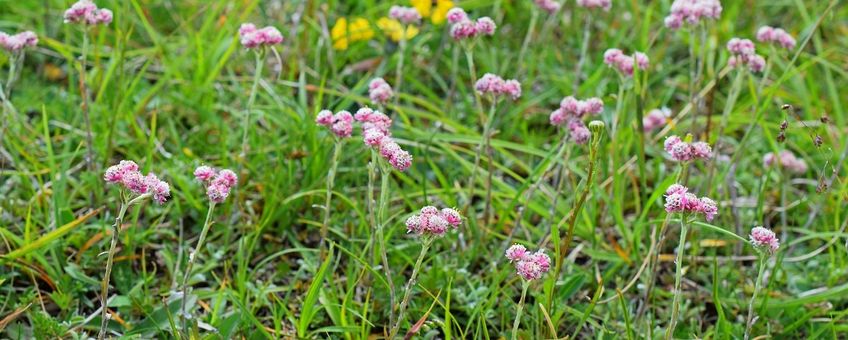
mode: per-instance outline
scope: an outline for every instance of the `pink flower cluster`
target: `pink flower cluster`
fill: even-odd
[[[673,184],[666,190],[665,201],[665,210],[670,213],[697,213],[704,214],[707,221],[712,221],[717,214],[718,210],[716,202],[709,198],[705,197],[698,198],[697,196],[689,192],[687,187],[678,184]]]
[[[551,260],[549,256],[545,254],[543,250],[539,250],[534,253],[529,252],[523,245],[515,244],[506,250],[505,255],[514,265],[519,276],[528,281],[538,279],[548,272],[550,268]]]
[[[382,78],[379,77],[372,80],[369,84],[369,96],[371,100],[375,103],[383,105],[387,103],[391,98],[394,95],[392,87]]]
[[[392,123],[391,118],[380,112],[366,107],[358,110],[354,117],[355,120],[362,123],[362,129],[365,144],[379,151],[381,156],[398,171],[405,171],[411,166],[412,160],[411,154],[404,150],[396,143],[392,137],[389,129]]]
[[[499,76],[489,73],[487,73],[475,83],[475,89],[480,95],[484,95],[488,94],[494,96],[508,95],[512,100],[516,100],[521,97],[522,91],[520,82],[514,79],[506,80]]]
[[[442,236],[451,228],[455,229],[461,224],[462,220],[461,215],[455,209],[447,208],[440,210],[432,206],[426,206],[421,209],[419,214],[412,215],[405,222],[408,233],[413,233],[417,235]]]
[[[219,170],[205,165],[197,167],[194,173],[195,178],[205,184],[208,198],[213,202],[217,203],[221,203],[228,197],[231,190],[238,181],[238,176],[231,170],[227,169]]]
[[[611,7],[612,1],[610,0],[577,0],[577,5],[582,7],[589,8],[601,8],[605,11],[609,11]]]
[[[802,174],[806,172],[808,168],[806,162],[802,159],[798,158],[791,152],[787,150],[783,150],[777,156],[773,153],[767,153],[763,158],[764,167],[770,167],[775,164],[775,161],[779,162],[778,164],[789,171],[795,173]]]
[[[554,13],[558,11],[562,5],[559,2],[551,0],[534,0],[536,6],[545,11],[549,13]]]
[[[90,0],[79,0],[64,12],[64,23],[80,23],[88,25],[108,24],[112,22],[113,18],[113,13],[108,9],[100,9]]]
[[[764,250],[770,253],[777,251],[780,245],[779,240],[774,232],[761,226],[757,226],[752,229],[750,236],[750,241],[754,247],[760,250]]]
[[[733,67],[747,65],[752,72],[760,72],[764,69],[766,62],[763,57],[755,53],[755,46],[753,42],[748,39],[732,38],[727,44],[727,48],[731,55],[728,61],[728,66]]]
[[[605,105],[600,98],[594,97],[584,100],[579,100],[572,96],[567,96],[560,103],[560,108],[552,112],[549,117],[550,123],[557,126],[567,125],[570,138],[578,144],[584,144],[588,142],[592,134],[581,119],[588,115],[596,115],[602,113]]]
[[[631,56],[626,55],[620,49],[612,48],[605,51],[604,56],[604,63],[610,67],[617,69],[621,73],[629,76],[633,75],[635,67],[636,65],[641,70],[646,70],[649,66],[649,58],[643,52],[636,52]]]
[[[331,130],[333,134],[340,138],[346,138],[352,136],[353,126],[353,116],[347,111],[341,111],[335,114],[328,110],[321,110],[316,117],[316,124],[324,126]]]
[[[282,43],[284,39],[282,35],[278,29],[272,26],[267,26],[263,28],[257,28],[253,23],[245,23],[240,26],[239,31],[240,42],[243,47],[250,49],[262,47],[267,47]]]
[[[712,150],[709,144],[705,142],[696,142],[691,144],[683,141],[680,137],[674,135],[667,137],[664,143],[664,148],[671,156],[676,161],[682,161],[682,162],[700,159],[707,159],[712,157]]]
[[[0,32],[0,47],[10,52],[16,52],[21,50],[26,47],[33,47],[37,45],[38,41],[38,37],[34,32],[30,31],[25,31],[13,35],[9,35],[4,32]]]
[[[154,174],[142,175],[137,164],[132,161],[122,160],[116,165],[110,166],[105,172],[104,179],[107,183],[120,185],[134,194],[152,196],[154,200],[160,204],[164,203],[170,196],[170,185],[166,182],[162,181]]]
[[[664,107],[660,109],[654,109],[648,112],[648,114],[643,117],[643,127],[645,132],[651,131],[655,129],[666,125],[667,121],[671,114],[670,109]]]
[[[455,7],[448,11],[447,16],[447,21],[451,24],[450,33],[455,40],[458,40],[474,38],[478,36],[489,36],[493,35],[497,27],[493,20],[488,17],[483,17],[479,18],[475,21],[470,19],[465,11],[461,8]]]
[[[787,49],[793,49],[796,45],[796,40],[788,33],[784,30],[780,28],[775,28],[768,26],[764,26],[758,29],[756,36],[756,39],[761,42],[775,42]]]
[[[684,22],[693,25],[698,24],[702,18],[707,19],[718,19],[722,11],[722,7],[719,0],[675,0],[672,5],[670,15],[665,18],[664,22],[666,27],[675,30],[681,28]]]
[[[389,11],[388,16],[392,19],[397,20],[403,24],[411,24],[420,22],[421,18],[421,15],[415,7],[392,6]]]

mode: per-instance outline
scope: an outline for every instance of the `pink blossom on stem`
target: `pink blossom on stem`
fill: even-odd
[[[204,165],[195,169],[194,176],[206,186],[206,194],[210,201],[217,203],[222,203],[229,196],[231,189],[238,183],[238,177],[232,170],[226,169],[220,170]]]
[[[520,83],[516,79],[505,80],[499,76],[489,73],[487,73],[475,83],[475,90],[481,95],[503,96],[504,94],[514,100],[520,98],[522,92]]]
[[[469,19],[467,13],[463,9],[458,7],[454,7],[447,12],[446,16],[448,23],[453,25],[458,23]]]
[[[696,142],[692,144],[683,141],[677,136],[668,136],[664,143],[664,148],[671,156],[674,161],[687,161],[701,159],[707,159],[712,157],[712,150],[709,144],[702,142]]]
[[[346,138],[352,136],[353,126],[353,117],[348,111],[341,111],[333,115],[331,111],[327,110],[321,110],[316,117],[316,123],[330,129],[333,134],[340,138]]]
[[[582,7],[589,8],[600,8],[606,11],[610,10],[612,4],[612,0],[577,0],[577,5]]]
[[[480,34],[489,36],[493,35],[495,31],[497,26],[491,18],[487,17],[482,17],[477,19],[476,24],[476,31]]]
[[[160,180],[155,174],[151,173],[145,176],[140,173],[138,165],[134,162],[124,160],[115,165],[109,167],[105,172],[104,179],[107,183],[119,185],[136,195],[149,195],[156,202],[162,204],[170,197],[170,185],[166,182]]]
[[[412,24],[417,23],[421,20],[421,16],[417,9],[413,7],[392,6],[389,11],[388,16],[392,19],[397,20],[403,24]]]
[[[377,104],[386,104],[392,97],[394,95],[393,90],[389,84],[382,78],[379,77],[372,80],[369,84],[369,96],[372,101]]]
[[[672,4],[670,14],[664,20],[666,27],[675,30],[681,28],[684,22],[694,26],[704,19],[718,19],[722,11],[722,7],[719,0],[675,0]]]
[[[796,45],[796,39],[784,30],[780,28],[775,28],[768,26],[763,26],[757,31],[756,35],[756,39],[761,42],[771,42],[776,43],[783,47],[787,49],[793,49]]]
[[[643,125],[644,131],[651,131],[658,128],[662,127],[666,125],[671,113],[670,109],[663,107],[665,108],[659,109],[654,109],[649,111],[648,114],[643,117]]]
[[[530,281],[541,278],[543,275],[549,271],[551,262],[550,257],[544,253],[541,249],[533,253],[528,252],[524,246],[516,244],[506,250],[505,255],[514,266],[518,275],[524,279]]]
[[[641,52],[636,52],[631,56],[624,54],[620,49],[612,48],[604,52],[604,63],[610,67],[615,69],[623,74],[627,76],[632,76],[637,65],[640,70],[644,70],[648,69],[650,65],[650,61],[648,56]]]
[[[802,174],[808,170],[808,166],[804,160],[796,157],[793,153],[787,150],[782,150],[777,157],[774,153],[767,153],[763,158],[764,167],[770,167],[776,163],[781,167],[793,173]]]
[[[269,47],[283,42],[284,38],[277,28],[270,26],[262,28],[257,28],[253,23],[243,23],[239,29],[239,40],[243,47],[250,49],[265,47]]]
[[[669,213],[700,214],[704,214],[706,221],[712,221],[718,212],[717,203],[711,199],[706,197],[699,198],[687,190],[689,189],[679,184],[673,184],[666,190],[665,197],[665,210]]]
[[[560,8],[561,7],[561,3],[551,0],[534,0],[535,5],[540,8],[540,9],[549,13],[550,14],[557,12]]]
[[[80,0],[73,4],[70,8],[65,11],[63,16],[65,23],[79,23],[88,25],[109,24],[113,18],[113,13],[107,9],[100,9],[90,0]]]
[[[457,229],[461,224],[461,217],[455,209],[447,208],[440,210],[432,206],[424,206],[419,213],[411,216],[406,220],[407,232],[421,236],[431,236],[442,237],[450,229]]]
[[[750,236],[750,241],[753,246],[759,250],[768,252],[769,253],[773,253],[777,251],[780,245],[779,240],[774,232],[761,226],[757,226],[752,229]]]
[[[31,31],[25,31],[13,35],[9,35],[3,32],[0,32],[0,48],[2,48],[9,52],[17,52],[22,50],[27,47],[33,47],[37,45],[38,41],[37,35]]]

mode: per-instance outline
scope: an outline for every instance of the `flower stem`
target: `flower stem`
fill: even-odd
[[[324,207],[324,215],[320,233],[321,239],[319,248],[321,249],[321,258],[323,258],[325,254],[325,250],[324,245],[328,235],[329,222],[330,216],[330,209],[333,186],[343,143],[342,139],[336,137],[336,141],[334,144],[334,150],[329,172],[328,173],[325,202]]]
[[[487,127],[489,123],[484,114],[482,105],[482,101],[474,86],[477,80],[477,76],[473,58],[473,50],[471,47],[467,47],[465,51],[466,58],[472,80],[472,92],[474,93],[475,101],[479,118],[484,127],[484,136],[489,132]],[[467,213],[467,211],[470,207],[474,193],[474,184],[476,180],[477,171],[480,163],[481,152],[483,147],[481,144],[476,151],[474,165],[468,184],[468,189],[465,205],[463,211]]]
[[[400,101],[400,93],[402,85],[403,79],[402,73],[403,71],[405,57],[406,43],[407,45],[406,37],[406,33],[407,27],[401,26],[401,36],[399,42],[398,57],[398,61],[396,65],[395,76],[395,87],[394,89],[396,94],[395,99],[398,105]]]
[[[513,325],[512,334],[511,339],[514,340],[518,339],[517,335],[520,322],[523,311],[526,295],[529,285],[529,281],[523,279],[522,286],[522,294],[519,302],[517,308],[516,316]]]
[[[385,164],[381,163],[381,185],[380,200],[378,206],[376,235],[380,250],[382,265],[388,284],[389,282],[390,304],[391,308],[389,309],[390,315],[389,324],[392,324],[394,320],[394,308],[396,299],[395,292],[387,257],[387,250],[385,244],[384,232],[386,207],[389,199],[389,180],[391,173],[391,167]]]
[[[110,248],[108,254],[105,274],[102,280],[101,287],[101,326],[98,335],[98,340],[104,339],[109,318],[107,314],[107,307],[108,289],[117,245],[119,240],[121,227],[126,212],[130,204],[122,201],[118,215],[113,226]]]
[[[404,319],[405,314],[414,284],[426,254],[434,239],[431,237],[427,237],[424,241],[423,246],[415,264],[411,275],[405,286],[405,291],[399,307],[398,317],[397,321],[390,334],[389,339],[393,339],[397,334]]]
[[[81,106],[86,128],[86,143],[87,147],[85,160],[87,169],[93,172],[93,144],[92,129],[89,106],[88,89],[86,83],[86,73],[87,57],[89,45],[88,31],[86,28],[83,32],[83,42],[81,59],[80,63],[79,90],[82,101]]]
[[[241,156],[246,164],[247,156],[247,144],[251,109],[254,103],[257,93],[259,82],[261,78],[261,75],[264,64],[264,52],[255,52],[255,69],[253,82],[243,117],[242,128],[243,132],[242,141],[242,147]]]
[[[683,254],[685,251],[685,244],[688,231],[688,222],[687,217],[684,216],[681,221],[680,237],[675,261],[676,265],[675,278],[675,282],[673,294],[672,314],[666,336],[667,340],[672,339],[677,322],[679,313],[679,308],[681,295],[681,280],[683,275],[682,270]]]
[[[483,217],[484,221],[484,225],[488,225],[491,206],[491,199],[492,193],[491,189],[492,183],[494,158],[493,160],[493,151],[491,145],[491,140],[492,128],[494,124],[496,107],[496,99],[493,94],[492,101],[488,117],[486,119],[486,125],[484,129],[484,147],[487,153],[488,160],[487,165],[487,176],[485,184],[486,188],[486,198]],[[478,158],[480,151],[478,148]]]
[[[518,62],[517,65],[522,68],[524,67],[524,58],[535,29],[539,14],[537,9],[534,7],[531,13],[531,18],[528,27],[528,29],[523,42],[521,48],[518,58]]]
[[[211,201],[209,207],[202,231],[195,248],[189,256],[182,283],[182,297],[181,306],[182,328],[185,333],[188,334],[187,321],[189,317],[186,311],[186,302],[188,298],[188,281],[191,275],[192,269],[198,253],[201,251],[209,229],[212,224],[211,216],[216,205],[216,203]]]
[[[746,329],[744,335],[744,340],[749,340],[751,330],[754,323],[754,304],[757,297],[758,293],[761,288],[761,282],[765,271],[766,263],[766,257],[761,255],[759,262],[759,268],[752,297],[749,303],[747,316],[746,321]]]

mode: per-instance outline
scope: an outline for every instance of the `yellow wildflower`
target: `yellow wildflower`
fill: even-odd
[[[452,0],[435,0],[435,8],[433,8],[433,0],[410,0],[413,7],[415,7],[423,18],[430,18],[431,22],[435,25],[443,24],[446,20],[446,13],[455,6]]]
[[[409,40],[417,35],[419,31],[418,28],[412,25],[408,25],[404,31],[402,24],[398,21],[387,17],[381,17],[377,22],[377,26],[392,40],[396,42],[401,40],[402,34],[405,38],[405,40]]]
[[[374,33],[368,21],[363,18],[352,18],[350,24],[346,17],[340,17],[331,29],[331,37],[333,41],[333,48],[340,50],[346,50],[350,43],[371,39],[373,37]]]

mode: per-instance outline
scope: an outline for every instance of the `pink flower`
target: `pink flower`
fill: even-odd
[[[611,7],[611,0],[577,0],[577,5],[582,7],[589,8],[600,8],[605,11],[609,11]]]
[[[421,16],[417,9],[412,7],[392,6],[389,11],[389,17],[396,20],[404,24],[410,24],[417,23],[421,20]]]
[[[117,184],[137,195],[149,195],[155,201],[161,204],[165,202],[170,195],[170,185],[166,182],[160,180],[155,174],[151,173],[145,176],[140,173],[138,165],[134,162],[125,160],[116,165],[108,167],[104,175],[104,180],[108,183],[113,184]]]
[[[213,168],[208,166],[203,165],[196,168],[194,172],[194,175],[196,179],[202,182],[206,182],[211,180],[217,175],[217,171]]]
[[[569,121],[568,126],[569,135],[573,141],[577,144],[584,144],[588,142],[591,137],[591,133],[582,121],[575,119]]]
[[[523,260],[527,259],[528,253],[526,248],[523,245],[515,244],[506,250],[505,256],[511,261],[509,262],[514,262]]]
[[[17,52],[22,50],[27,47],[33,47],[37,45],[38,41],[38,37],[34,32],[30,31],[25,31],[13,35],[9,35],[3,32],[0,32],[0,47],[10,52]]]
[[[722,11],[722,7],[719,0],[675,0],[671,7],[671,13],[664,20],[666,27],[675,30],[681,28],[684,22],[692,25],[696,25],[703,19],[718,19]]]
[[[789,34],[784,30],[780,28],[773,28],[769,26],[763,26],[757,31],[756,36],[757,40],[761,42],[776,42],[781,46],[787,49],[793,49],[796,44],[796,40]]]
[[[432,206],[426,206],[420,210],[419,214],[413,215],[406,220],[407,232],[422,236],[432,236],[441,237],[451,228],[456,229],[461,223],[461,218],[458,212],[453,209],[447,208],[440,210]]]
[[[346,138],[352,136],[353,127],[352,123],[354,118],[348,111],[341,111],[333,115],[331,111],[327,110],[321,110],[316,117],[316,123],[329,128],[333,134],[340,138]]]
[[[454,7],[447,12],[446,17],[449,24],[456,24],[460,22],[465,21],[469,19],[466,13],[463,9],[458,7]]]
[[[647,115],[643,117],[643,125],[644,131],[651,131],[658,128],[666,125],[671,113],[669,108],[665,108],[659,109],[654,109],[649,111]]]
[[[487,73],[475,83],[475,88],[480,95],[487,95],[498,96],[507,95],[514,100],[518,99],[522,95],[521,84],[515,79],[505,80],[499,76],[489,73]]]
[[[748,65],[750,70],[753,72],[757,73],[762,72],[765,67],[766,63],[765,59],[760,55],[753,55],[748,61]]]
[[[691,144],[684,142],[677,136],[668,136],[664,143],[664,148],[671,156],[674,161],[687,161],[701,159],[707,159],[712,157],[712,151],[710,145],[704,142],[698,142]]]
[[[707,221],[712,221],[717,214],[718,210],[716,202],[706,197],[699,198],[692,193],[688,192],[688,188],[679,184],[674,184],[668,187],[665,194],[665,210],[669,213],[683,213],[690,214],[695,213],[704,215]]]
[[[631,56],[625,55],[620,49],[612,48],[604,52],[604,63],[610,67],[616,69],[623,74],[628,76],[632,76],[637,65],[640,70],[645,70],[649,68],[649,59],[647,55],[641,52],[636,52]]]
[[[544,11],[545,11],[551,14],[557,12],[561,6],[562,5],[558,2],[551,0],[534,0],[535,5]]]
[[[450,29],[450,33],[452,37],[456,40],[460,40],[465,39],[472,38],[476,37],[477,33],[477,27],[476,23],[468,19],[467,19],[452,25]]]
[[[514,79],[510,79],[505,81],[501,89],[501,92],[509,96],[512,100],[516,100],[521,97],[522,91],[520,82]]]
[[[779,240],[774,232],[770,230],[760,226],[753,228],[750,235],[750,241],[754,247],[759,250],[766,251],[769,253],[773,253],[777,251],[780,245]]]
[[[382,78],[374,78],[369,84],[369,97],[373,102],[381,105],[387,103],[391,98],[394,95],[393,90],[389,84]]]
[[[783,150],[779,155],[779,165],[785,169],[793,173],[800,174],[805,173],[808,169],[806,162],[802,159],[798,158],[791,152],[787,150]],[[772,153],[767,153],[763,158],[764,166],[769,167],[773,165],[777,157]]]
[[[252,23],[243,23],[239,29],[239,39],[243,47],[250,49],[265,47],[270,47],[270,46],[282,43],[284,39],[279,30],[274,27],[269,26],[259,29]]]
[[[480,34],[489,36],[493,35],[496,29],[496,25],[492,19],[488,17],[482,17],[476,20],[476,31]]]
[[[237,175],[232,170],[226,169],[218,171],[217,169],[207,166],[201,166],[195,169],[194,174],[195,178],[203,182],[206,187],[206,194],[210,201],[217,203],[222,203],[228,197],[231,190],[237,183],[238,179]]]
[[[681,137],[680,139],[677,135],[667,136],[664,142],[664,147],[665,151],[670,152],[671,152],[671,148],[676,144],[682,142]]]
[[[75,3],[68,9],[64,13],[64,23],[80,23],[89,25],[108,24],[112,22],[113,14],[109,9],[100,9],[90,0],[80,0]]]
[[[707,159],[712,157],[712,150],[709,144],[705,142],[696,142],[691,145],[693,150],[691,152],[694,158],[699,159]]]
[[[505,255],[515,267],[517,274],[527,281],[531,281],[540,278],[549,271],[551,262],[550,257],[545,254],[543,250],[539,250],[534,253],[529,253],[524,246],[516,244],[507,249]]]

